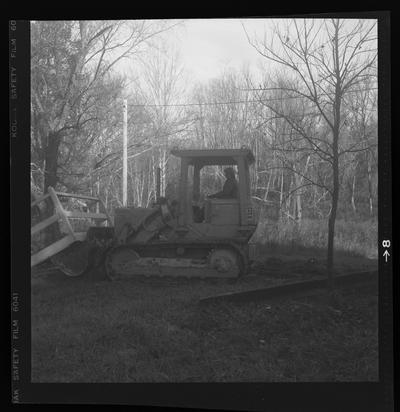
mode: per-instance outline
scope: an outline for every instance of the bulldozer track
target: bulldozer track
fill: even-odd
[[[141,256],[142,251],[141,247],[148,251],[152,249],[167,250],[173,250],[181,247],[188,250],[205,249],[210,249],[209,254],[214,250],[223,248],[232,250],[236,252],[239,260],[240,273],[245,273],[248,267],[248,259],[239,246],[232,242],[208,241],[193,243],[189,242],[165,243],[155,243],[143,245],[126,245],[117,246],[109,251],[109,255],[120,248],[131,249],[136,252],[142,258],[151,260],[152,258],[157,259],[151,256]],[[213,279],[211,278],[222,279],[236,278],[239,276],[212,274],[208,273],[204,268],[187,266],[187,268],[163,266],[160,265],[160,273],[146,273],[146,267],[142,266],[143,273],[136,273],[131,275],[131,279],[142,278],[152,278],[161,279],[166,278],[175,279],[179,278],[188,279]],[[111,280],[129,279],[130,275],[121,275],[114,269],[110,260],[106,256],[105,261],[106,270],[110,275]],[[115,278],[113,279],[114,274]]]
[[[328,286],[328,280],[325,278],[292,283],[264,288],[260,288],[246,291],[229,293],[211,296],[200,299],[199,303],[202,305],[215,304],[223,302],[236,303],[244,303],[263,300],[277,300],[289,298],[301,297],[313,294],[319,294],[326,290]],[[360,283],[374,282],[378,283],[378,271],[370,271],[366,272],[362,272],[350,273],[334,277],[334,286],[340,288],[350,287]]]

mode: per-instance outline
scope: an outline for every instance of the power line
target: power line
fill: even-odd
[[[267,99],[249,100],[243,100],[220,102],[184,103],[168,104],[130,104],[130,106],[139,107],[179,107],[202,106],[210,106],[223,105],[238,104],[255,103],[275,101],[279,101],[289,99],[304,99],[304,96],[285,96],[287,97],[271,98]],[[368,89],[363,89],[351,90],[347,93],[351,93],[363,91],[377,90],[379,88],[370,88]],[[326,96],[331,95],[334,93],[321,93],[320,96]],[[253,89],[249,89],[249,91],[257,91],[258,89]],[[260,89],[258,90],[269,90],[267,89]]]

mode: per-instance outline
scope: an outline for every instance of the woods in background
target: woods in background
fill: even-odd
[[[178,163],[169,154],[170,148],[239,148],[244,145],[251,148],[256,157],[251,179],[253,199],[263,210],[262,219],[301,222],[305,219],[320,219],[328,221],[329,233],[328,247],[333,248],[335,218],[366,220],[377,216],[377,67],[376,26],[373,20],[295,19],[276,27],[261,40],[243,30],[249,41],[249,47],[255,47],[266,62],[275,62],[274,70],[264,70],[261,83],[249,70],[228,70],[206,84],[194,84],[187,80],[178,54],[161,41],[160,34],[174,29],[174,24],[166,22],[114,21],[56,21],[32,22],[31,85],[31,180],[33,189],[42,193],[50,185],[62,191],[87,193],[100,196],[110,211],[122,205],[121,181],[122,169],[122,101],[128,98],[128,204],[147,207],[155,200],[155,168],[161,167],[161,192],[173,198],[177,196]],[[128,58],[133,67],[140,67],[140,78],[130,80],[115,69],[119,62]],[[222,177],[218,170],[210,170],[203,189],[211,192],[218,188]]]

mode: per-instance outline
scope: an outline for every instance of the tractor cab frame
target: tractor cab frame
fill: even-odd
[[[222,237],[234,239],[238,237],[247,239],[254,231],[257,224],[255,213],[251,201],[249,168],[255,160],[250,148],[237,149],[172,150],[171,153],[181,159],[181,169],[179,191],[179,207],[178,230],[185,232],[184,227],[207,237]],[[193,209],[193,204],[200,200],[200,181],[201,169],[206,166],[237,166],[238,192],[237,198],[207,198],[204,202],[204,220],[200,222],[194,218]]]

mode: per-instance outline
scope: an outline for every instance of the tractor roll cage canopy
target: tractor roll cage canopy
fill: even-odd
[[[193,221],[191,203],[192,199],[196,202],[200,197],[200,170],[205,166],[214,166],[237,165],[239,181],[238,182],[238,200],[233,201],[239,201],[240,219],[241,222],[247,222],[247,206],[250,200],[250,184],[249,165],[255,162],[254,156],[249,148],[242,148],[240,149],[187,149],[181,150],[175,149],[171,150],[171,154],[181,158],[181,173],[179,193],[180,199],[184,199],[180,204],[180,212],[179,225],[183,226]],[[191,198],[188,189],[188,178],[189,166],[193,166],[193,189]]]
[[[237,159],[242,158],[246,160],[247,164],[251,164],[254,163],[255,159],[250,149],[246,148],[242,148],[240,149],[187,149],[181,150],[175,149],[171,150],[171,154],[178,157],[188,159],[188,164],[195,164],[199,166],[220,165],[227,165],[238,164]]]

